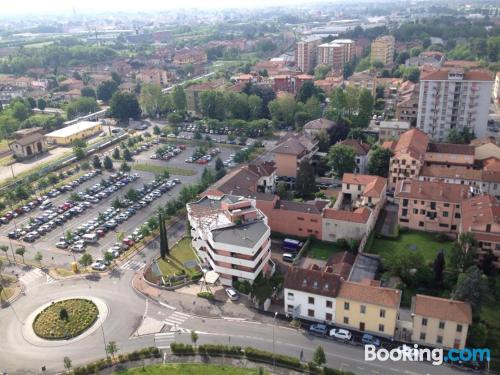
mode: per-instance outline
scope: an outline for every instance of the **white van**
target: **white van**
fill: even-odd
[[[51,201],[47,199],[48,200],[43,201],[41,205],[40,204],[40,209],[42,210],[46,210],[48,208],[52,207],[52,203]]]
[[[86,243],[90,243],[92,244],[97,242],[99,237],[98,236],[96,233],[90,233],[88,234],[84,234],[82,237],[82,238],[85,242]]]

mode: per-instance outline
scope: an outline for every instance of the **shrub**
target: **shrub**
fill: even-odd
[[[172,343],[170,346],[172,352],[177,355],[193,355],[195,352],[193,346],[191,345],[179,343]]]
[[[233,283],[234,288],[243,294],[250,294],[252,289],[252,287],[250,283],[246,280],[242,282],[238,280]]]
[[[196,273],[191,276],[191,280],[194,281],[200,280],[203,277],[203,273],[202,272],[198,272]]]
[[[323,370],[323,374],[326,375],[354,375],[354,373],[337,369],[327,368],[329,367],[324,367]]]
[[[122,363],[123,363],[129,360],[129,358],[128,354],[119,354],[117,357],[119,362]]]
[[[141,357],[139,352],[138,351],[134,351],[130,353],[129,354],[129,360],[134,361],[141,359],[139,358]]]
[[[316,363],[312,362],[308,362],[307,365],[307,367],[310,373],[316,374],[320,374],[321,373],[321,369],[320,368]]]
[[[243,354],[240,346],[231,346],[216,344],[207,344],[205,345],[200,345],[198,348],[199,353],[205,355],[211,355],[213,356],[227,354],[236,356]]]
[[[88,373],[86,369],[86,367],[75,367],[77,368],[73,368],[73,374],[76,375],[87,375]]]
[[[249,360],[261,361],[269,363],[273,361],[273,353],[257,349],[250,347],[245,347],[245,354]],[[274,355],[276,363],[286,366],[296,368],[300,368],[302,367],[301,363],[298,358],[277,354]]]
[[[214,299],[214,295],[210,292],[199,292],[197,295],[198,297],[203,298],[210,300],[212,300]]]
[[[336,246],[337,244],[338,248],[342,249],[342,250],[350,248],[349,247],[349,245],[346,239],[342,238],[336,241]]]

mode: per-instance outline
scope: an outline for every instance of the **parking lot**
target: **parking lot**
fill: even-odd
[[[43,262],[48,262],[57,266],[66,267],[75,259],[79,259],[82,253],[55,247],[67,231],[75,232],[81,226],[97,218],[111,208],[112,203],[118,198],[122,200],[127,192],[132,188],[137,190],[152,182],[157,177],[154,173],[134,169],[135,165],[144,164],[188,170],[190,175],[181,175],[171,174],[169,180],[179,179],[180,183],[176,184],[167,191],[159,194],[148,204],[143,207],[137,207],[136,211],[114,228],[110,228],[96,243],[86,243],[85,249],[94,259],[103,257],[103,252],[110,248],[117,242],[117,238],[122,232],[125,237],[129,235],[147,221],[159,206],[163,206],[170,200],[176,197],[182,188],[182,184],[190,184],[198,181],[205,167],[214,167],[216,157],[206,164],[186,163],[185,160],[192,155],[197,147],[187,144],[184,151],[167,161],[150,159],[151,157],[162,144],[151,146],[147,151],[134,156],[134,161],[129,163],[132,167],[131,175],[137,175],[136,179],[127,183],[126,185],[94,203],[89,202],[83,212],[69,218],[63,223],[58,225],[31,243],[25,242],[21,238],[8,240],[8,233],[29,224],[31,218],[39,217],[45,212],[38,207],[0,227],[0,243],[10,245],[11,242],[14,250],[23,245],[26,249],[25,260],[33,261],[36,252],[40,251],[43,255]],[[49,197],[52,207],[56,209],[69,201],[72,194],[82,192],[82,196],[90,188],[104,180],[108,180],[114,172],[103,172],[82,183],[71,191],[64,192],[55,197]],[[223,161],[236,152],[236,148],[226,147],[221,148],[219,156]],[[115,168],[119,166],[122,162],[115,162]],[[86,233],[95,233],[96,228]]]

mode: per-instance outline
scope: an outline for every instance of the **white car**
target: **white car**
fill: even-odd
[[[85,250],[85,245],[83,244],[74,244],[71,248],[72,251],[77,252],[84,252]]]
[[[225,289],[226,293],[228,296],[230,300],[235,301],[239,299],[239,293],[233,288],[230,287]]]
[[[106,269],[106,265],[102,263],[98,262],[96,262],[91,265],[91,267],[92,269],[98,271],[104,271]]]
[[[352,333],[349,331],[345,329],[341,329],[336,328],[332,329],[331,329],[329,334],[331,338],[332,338],[344,341],[350,341],[352,338]]]

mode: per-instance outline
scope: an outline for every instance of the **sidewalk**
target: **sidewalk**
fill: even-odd
[[[201,287],[196,284],[189,287],[189,293],[182,293],[178,291],[169,291],[155,287],[146,282],[141,274],[137,274],[132,281],[132,287],[139,293],[158,302],[163,306],[168,305],[168,307],[193,315],[204,318],[253,321],[257,322],[268,323],[272,323],[272,317],[261,314],[255,309],[251,307],[251,303],[245,296],[241,296],[240,300],[235,302],[228,300],[224,302],[219,300],[211,301],[198,297],[192,293],[192,289]],[[217,291],[216,295],[220,297],[221,291]]]

